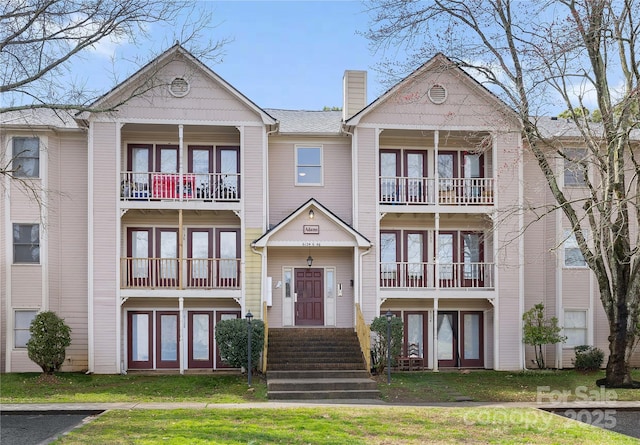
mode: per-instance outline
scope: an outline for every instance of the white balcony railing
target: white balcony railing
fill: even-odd
[[[120,260],[121,284],[121,289],[240,289],[240,259],[196,258],[137,258],[125,257]]]
[[[486,289],[494,288],[494,263],[479,263],[475,262],[457,263],[437,263],[426,262],[422,263],[400,262],[380,263],[380,288],[414,288],[429,289],[442,288],[463,288]]]
[[[240,174],[220,173],[185,173],[181,175],[176,173],[140,172],[121,172],[121,200],[147,200],[202,201],[231,202],[240,200]]]
[[[449,205],[494,205],[494,178],[439,178],[436,184],[436,179],[404,177],[380,177],[380,203],[395,205],[403,204],[416,205],[432,205],[436,204]]]

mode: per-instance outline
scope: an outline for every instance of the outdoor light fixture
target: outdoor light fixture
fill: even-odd
[[[390,385],[391,381],[391,321],[393,314],[389,309],[386,314],[387,324],[387,384]]]
[[[253,316],[249,310],[246,315],[248,330],[248,364],[247,368],[248,374],[248,386],[250,387],[252,383],[252,371],[251,373],[252,366],[251,362],[252,352],[252,343],[251,339],[252,331],[252,326],[251,321]]]
[[[313,209],[310,209],[308,215],[309,215],[309,219],[314,219],[315,215]]]
[[[311,267],[313,262],[313,259],[310,254],[307,258],[307,264],[309,268]]]

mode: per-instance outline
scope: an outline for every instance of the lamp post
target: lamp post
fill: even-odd
[[[248,364],[247,368],[248,374],[248,386],[250,387],[252,383],[252,366],[251,362],[252,354],[252,342],[251,338],[252,334],[252,326],[251,321],[253,316],[249,310],[246,315],[248,330]]]
[[[390,385],[391,381],[391,320],[393,315],[389,309],[386,314],[387,324],[387,384]]]

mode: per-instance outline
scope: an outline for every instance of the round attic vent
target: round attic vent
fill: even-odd
[[[440,104],[444,103],[447,98],[447,92],[445,88],[441,85],[435,83],[428,91],[428,96],[432,103],[436,104]]]
[[[190,87],[189,83],[183,78],[177,77],[173,79],[173,80],[169,86],[169,90],[172,95],[176,97],[184,97],[189,93]]]

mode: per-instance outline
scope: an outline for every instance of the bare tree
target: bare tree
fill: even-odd
[[[213,29],[212,12],[197,2],[166,0],[4,0],[0,5],[0,124],[24,121],[27,125],[33,121],[30,117],[35,111],[46,108],[44,116],[52,123],[51,116],[59,118],[58,124],[63,126],[72,120],[71,115],[80,111],[103,112],[113,111],[132,98],[144,94],[167,82],[155,75],[172,59],[149,65],[141,82],[116,102],[97,101],[100,95],[119,82],[119,69],[124,63],[137,69],[154,56],[142,51],[135,60],[112,59],[112,66],[105,67],[106,71],[113,69],[112,78],[113,84],[99,91],[90,88],[87,81],[81,78],[82,73],[76,73],[79,61],[99,44],[125,42],[136,46],[152,40],[151,30],[154,25],[165,25],[172,28],[174,35],[162,35],[163,43],[167,48],[177,42],[199,60],[214,61],[219,59],[227,39],[212,40],[206,35]],[[4,151],[0,159],[0,176],[10,177],[14,184],[39,204],[41,192],[33,181],[25,180],[16,161],[22,153],[8,153]]]
[[[416,60],[423,61],[438,51],[445,53],[461,67],[481,81],[515,110],[522,122],[522,137],[541,170],[556,202],[555,209],[563,212],[571,227],[585,261],[596,277],[602,304],[609,323],[609,358],[603,383],[610,387],[633,386],[630,364],[640,312],[640,241],[638,237],[640,198],[637,176],[640,171],[638,149],[640,118],[638,111],[640,96],[640,2],[636,0],[436,0],[426,1],[374,0],[369,8],[372,18],[372,27],[365,33],[376,50],[405,46],[412,53],[406,62],[415,68]],[[577,138],[586,149],[587,156],[576,160],[575,153],[547,137],[536,116],[545,113],[554,102],[569,110]],[[585,196],[577,199],[559,185],[554,165],[558,157],[588,165],[579,175],[587,190]],[[594,96],[602,121],[596,124],[583,112],[589,94]],[[401,71],[406,66],[400,63],[390,67]]]

